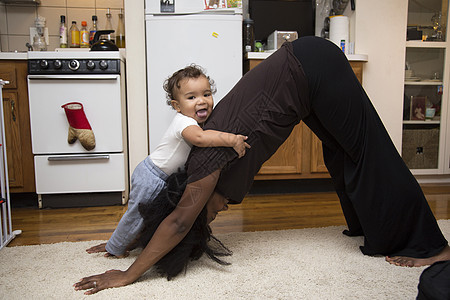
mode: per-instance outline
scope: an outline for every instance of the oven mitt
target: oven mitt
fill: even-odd
[[[91,150],[95,148],[95,137],[91,127],[84,112],[83,105],[78,102],[71,102],[61,106],[65,111],[66,116],[69,123],[68,138],[68,143],[73,144],[78,139],[82,145],[86,150]]]

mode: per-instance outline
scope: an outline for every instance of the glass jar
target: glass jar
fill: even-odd
[[[46,51],[47,49],[47,47],[44,36],[38,35],[38,34],[34,36],[33,41],[33,47],[34,51]]]

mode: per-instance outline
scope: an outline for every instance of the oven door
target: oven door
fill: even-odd
[[[121,192],[125,191],[125,173],[126,175],[124,153],[114,153],[112,154],[86,154],[64,155],[41,155],[35,156],[35,168],[36,190],[37,194],[74,193],[113,192]]]
[[[120,85],[120,75],[28,75],[29,100],[32,143],[32,149],[34,154],[102,153],[123,152],[122,107]],[[62,106],[69,102],[79,102],[83,104],[85,114],[91,126],[95,136],[96,146],[92,151],[86,151],[78,140],[73,144],[69,144],[67,140],[69,124]]]

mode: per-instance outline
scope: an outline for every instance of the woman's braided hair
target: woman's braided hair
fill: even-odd
[[[207,223],[207,210],[205,206],[195,221],[192,227],[183,240],[155,264],[157,271],[169,280],[178,275],[181,271],[186,270],[189,261],[193,260],[197,260],[205,253],[209,258],[222,265],[228,265],[230,264],[217,257],[224,256],[229,256],[233,253],[227,248],[216,238],[212,234],[211,228]],[[171,175],[167,181],[167,185],[151,203],[139,205],[139,210],[144,220],[145,226],[140,237],[140,243],[144,248],[148,243],[162,221],[174,210],[182,196],[187,184],[187,176],[186,172],[179,172]]]

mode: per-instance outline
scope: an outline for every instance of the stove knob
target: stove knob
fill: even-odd
[[[48,69],[49,65],[47,60],[41,60],[39,64],[42,69]]]
[[[80,65],[79,61],[77,60],[72,60],[68,63],[70,64],[68,65],[71,70],[75,71],[79,69]]]
[[[101,60],[99,64],[100,69],[105,70],[108,68],[108,64],[107,61],[103,60]]]
[[[87,69],[92,70],[95,68],[95,64],[94,61],[90,60],[86,63],[86,65]]]
[[[59,60],[55,60],[53,63],[53,65],[55,69],[60,69],[62,66],[62,62]]]

